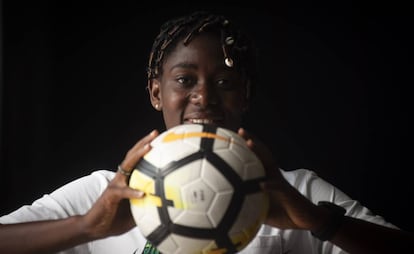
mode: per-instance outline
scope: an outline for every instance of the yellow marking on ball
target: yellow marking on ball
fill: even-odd
[[[155,183],[153,179],[144,174],[137,170],[134,170],[132,174],[130,179],[129,186],[134,189],[138,189],[144,192],[145,194],[144,198],[138,198],[140,199],[132,198],[130,200],[133,205],[144,207],[142,206],[154,206],[161,207],[162,203],[161,198],[155,195],[154,196],[155,190]]]
[[[140,207],[155,206],[160,207],[162,206],[162,202],[160,197],[154,195],[148,194],[143,198],[138,199],[134,198],[131,198],[130,200],[133,205]]]
[[[232,140],[226,137],[218,135],[213,133],[205,132],[195,132],[177,133],[171,132],[166,134],[162,141],[166,143],[167,142],[171,142],[182,139],[189,138],[199,137],[200,138],[206,138],[217,139],[225,141],[232,142]]]
[[[179,188],[174,186],[165,186],[165,193],[166,199],[173,201],[173,204],[175,208],[179,209],[183,209],[185,208],[185,204],[184,204],[182,199],[181,198],[181,194]]]

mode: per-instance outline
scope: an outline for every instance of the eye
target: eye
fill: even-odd
[[[230,81],[232,80],[224,79],[220,79],[216,81],[216,83],[217,87],[227,90],[233,89],[234,85],[234,82]]]
[[[188,87],[193,85],[194,83],[195,85],[195,79],[189,76],[178,76],[180,77],[176,78],[176,82],[180,84],[184,87]]]

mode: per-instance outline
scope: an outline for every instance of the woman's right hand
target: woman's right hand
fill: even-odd
[[[130,212],[129,199],[132,198],[142,198],[145,194],[141,191],[133,189],[128,186],[129,176],[118,171],[115,176],[110,182],[100,197],[88,212],[83,217],[84,224],[87,235],[92,239],[98,239],[114,235],[119,235],[131,229],[136,225]],[[127,153],[121,164],[119,166],[126,172],[131,173],[135,166],[139,161],[151,148],[149,143],[160,133],[156,130],[154,130],[136,143]]]

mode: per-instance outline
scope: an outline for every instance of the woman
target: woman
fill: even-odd
[[[222,16],[201,12],[196,12],[184,17],[171,20],[164,24],[153,45],[148,68],[148,92],[154,109],[162,112],[166,129],[182,124],[193,123],[211,124],[237,131],[262,161],[268,174],[268,179],[262,186],[269,194],[271,202],[268,218],[255,239],[239,253],[394,253],[409,246],[413,238],[412,234],[400,230],[380,217],[371,214],[369,210],[308,170],[285,171],[279,168],[271,152],[258,140],[241,127],[242,117],[248,107],[256,83],[255,54],[251,42],[231,21]],[[144,192],[128,188],[129,175],[142,156],[151,149],[150,142],[160,133],[156,129],[140,140],[129,150],[117,171],[98,171],[70,183],[36,201],[30,206],[24,206],[10,214],[0,217],[0,253],[48,253],[52,252],[75,253],[146,253],[156,250],[142,237],[130,213],[128,199],[144,197]]]

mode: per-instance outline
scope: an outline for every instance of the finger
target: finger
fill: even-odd
[[[121,165],[118,165],[117,172],[118,173],[124,176],[129,177],[130,177],[130,176],[132,173],[133,168],[132,170],[127,169],[129,170],[127,170],[123,169]]]
[[[128,186],[125,186],[125,184],[119,184],[119,181],[112,181],[109,185],[107,190],[109,195],[111,196],[118,200],[124,199],[137,198],[142,198],[145,196],[145,192],[142,192],[144,191],[138,189],[134,189]]]
[[[156,130],[154,130],[140,140],[130,149],[128,153],[132,153],[137,150],[141,147],[146,144],[149,144],[157,135],[158,137],[158,131]]]
[[[128,187],[127,186],[124,190],[124,197],[129,198],[143,198],[145,196],[145,192],[141,191],[142,190],[135,189]]]
[[[151,148],[149,143],[148,143],[144,145],[144,146],[139,148],[135,153],[131,154],[125,158],[123,162],[119,165],[118,164],[117,174],[117,178],[124,178],[125,180],[129,178],[133,171],[135,166],[141,157],[142,158],[150,149]],[[123,165],[127,165],[128,166],[123,166]]]
[[[245,140],[248,147],[253,150],[254,146],[254,143],[251,135],[243,128],[239,128],[238,133],[241,137]]]
[[[249,139],[249,135],[247,131],[243,128],[239,128],[238,130],[238,134],[246,140]]]
[[[153,130],[153,131],[136,143],[133,148],[130,149],[127,154],[125,158],[120,165],[123,170],[130,173],[138,162],[150,149],[150,143],[157,135],[158,137],[158,132],[157,130]]]
[[[250,149],[253,149],[254,147],[253,136],[249,133],[243,128],[239,128],[238,133],[243,139],[245,139],[247,144]]]

